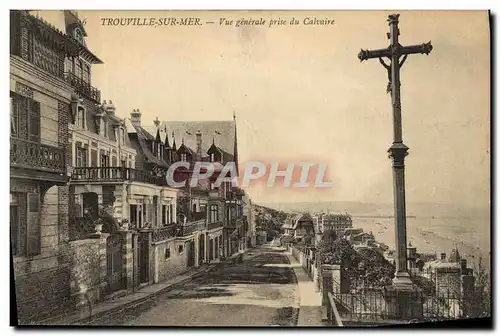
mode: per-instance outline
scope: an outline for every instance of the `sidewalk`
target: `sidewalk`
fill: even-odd
[[[89,319],[89,308],[85,307],[78,311],[43,320],[39,325],[77,325],[93,323],[103,318],[120,313],[123,313],[130,309],[137,309],[139,305],[146,304],[151,304],[160,295],[169,290],[174,286],[207,273],[219,264],[208,264],[187,271],[173,278],[160,283],[144,287],[135,292],[128,295],[100,302],[92,306],[92,312],[91,319]]]
[[[322,300],[321,293],[317,292],[314,285],[300,263],[296,259],[290,252],[284,252],[283,254],[288,258],[297,278],[300,300],[299,314],[298,319],[297,326],[324,326],[325,324],[322,320]]]

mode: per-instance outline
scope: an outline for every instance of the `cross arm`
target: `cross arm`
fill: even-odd
[[[407,46],[401,47],[400,52],[402,55],[417,54],[425,54],[427,55],[432,51],[433,47],[430,41],[427,43],[423,43],[423,44]]]
[[[374,58],[379,58],[386,57],[390,58],[391,56],[391,52],[389,48],[384,48],[386,49],[368,50],[361,50],[358,55],[358,58],[362,61]]]

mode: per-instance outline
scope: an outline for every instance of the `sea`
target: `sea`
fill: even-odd
[[[457,248],[462,258],[467,259],[469,266],[476,266],[481,255],[486,267],[489,268],[490,258],[490,221],[483,219],[470,219],[450,218],[428,217],[407,218],[407,243],[417,248],[417,252],[422,253],[436,253],[438,259],[441,253],[446,253],[448,257],[453,249]],[[393,250],[395,247],[395,227],[393,218],[383,217],[359,217],[353,216],[353,227],[363,228],[364,232],[372,232],[377,240],[387,245]]]
[[[408,203],[407,208],[407,243],[417,248],[418,253],[436,253],[438,259],[441,253],[446,253],[448,257],[453,249],[457,248],[462,258],[467,259],[469,267],[476,267],[480,256],[481,256],[486,267],[490,269],[491,251],[491,223],[489,206],[481,208],[474,208],[454,204],[432,203]],[[347,212],[353,217],[353,227],[361,228],[366,232],[372,232],[376,240],[387,245],[393,250],[395,246],[395,222],[392,213],[393,206],[389,204],[382,204],[355,202],[321,202],[317,203],[303,202],[299,203],[272,203],[262,204],[273,208],[285,211],[332,212]]]

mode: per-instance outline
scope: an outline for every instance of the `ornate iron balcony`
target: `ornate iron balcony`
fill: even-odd
[[[154,228],[152,232],[152,242],[160,242],[176,236],[177,230],[177,225],[173,224],[170,224],[170,225],[159,228]]]
[[[120,182],[127,181],[138,182],[163,186],[167,185],[165,178],[152,175],[151,173],[131,168],[121,167],[74,167],[71,178],[72,181],[99,182]]]
[[[65,80],[76,90],[76,92],[84,96],[98,104],[100,104],[101,100],[101,92],[97,89],[74,74],[70,72],[65,72],[64,75]]]
[[[215,222],[209,223],[207,225],[207,229],[210,230],[221,227],[223,227],[223,221],[219,221]]]
[[[14,167],[39,170],[44,171],[62,174],[66,174],[65,150],[61,148],[51,146],[23,139],[10,137],[10,165]]]

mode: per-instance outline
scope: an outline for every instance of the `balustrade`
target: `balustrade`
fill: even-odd
[[[77,167],[73,169],[72,177],[72,181],[99,182],[128,181],[139,182],[164,186],[166,185],[166,181],[164,177],[154,176],[149,172],[123,167]]]
[[[64,75],[65,80],[79,93],[99,104],[101,100],[101,94],[99,90],[92,86],[81,78],[70,72],[65,72]]]
[[[10,165],[15,167],[36,169],[63,174],[66,172],[65,155],[65,150],[61,148],[51,146],[23,139],[10,137]]]
[[[153,229],[152,234],[152,242],[160,242],[176,236],[178,226],[174,224],[173,224],[159,228],[157,228]]]

